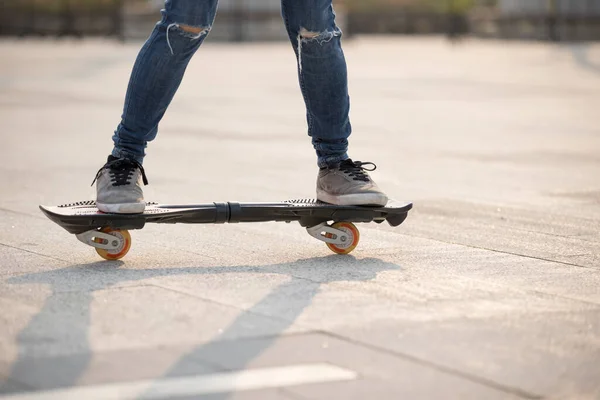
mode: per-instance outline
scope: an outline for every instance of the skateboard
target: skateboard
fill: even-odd
[[[360,236],[359,232],[354,223],[382,222],[386,221],[392,226],[399,226],[406,218],[413,204],[390,200],[386,206],[345,206],[333,205],[310,199],[302,199],[268,203],[218,202],[202,204],[172,205],[148,203],[144,212],[137,214],[125,214],[103,213],[97,209],[95,201],[84,201],[56,206],[40,206],[41,211],[50,219],[72,234],[75,234],[78,240],[94,248],[101,257],[108,260],[122,259],[129,251],[132,242],[129,230],[142,229],[146,223],[162,223],[209,224],[280,221],[288,222],[297,221],[313,237],[323,242],[334,252],[340,254],[348,254],[357,246]]]

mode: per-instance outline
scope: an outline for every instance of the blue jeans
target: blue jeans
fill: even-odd
[[[218,0],[166,0],[161,19],[142,48],[134,65],[127,91],[122,119],[113,136],[114,146],[113,155],[117,157],[131,157],[142,163],[147,143],[156,137],[159,123],[178,89],[189,61],[209,33],[216,14]],[[331,0],[281,0],[282,14],[287,32],[297,59],[299,82],[306,107],[308,134],[316,151],[319,168],[335,164],[347,158],[348,138],[351,132],[346,64],[340,41],[342,33],[335,23],[335,16]],[[185,31],[182,27],[202,28],[198,34]]]

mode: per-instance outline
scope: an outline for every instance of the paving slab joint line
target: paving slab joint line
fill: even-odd
[[[529,229],[514,227],[510,227],[510,228],[515,230],[534,234],[554,237],[566,239],[576,239],[582,241],[594,243],[599,243],[597,242],[579,238],[580,235],[574,235],[556,234],[548,232],[542,232]],[[591,220],[590,220],[590,222],[596,222]]]
[[[0,246],[3,246],[21,251],[36,255],[43,257],[48,258],[66,263],[68,264],[69,262],[70,261],[66,260],[48,255],[40,253],[14,246],[3,243],[0,242]]]
[[[441,365],[406,354],[383,348],[339,335],[335,333],[326,331],[316,331],[319,333],[354,345],[361,346],[368,349],[407,360],[442,372],[460,377],[475,383],[490,387],[500,391],[512,394],[526,399],[537,400],[545,399],[543,395],[534,394],[521,389],[508,386],[495,382],[491,380],[467,373],[448,367]]]
[[[16,383],[19,387],[29,391],[33,391],[37,390],[37,388],[28,384],[22,382],[4,374],[0,374],[0,389],[2,385],[2,384],[6,384],[11,382]],[[0,397],[13,393],[4,393],[0,391]]]
[[[149,285],[161,288],[166,290],[170,290],[177,293],[184,294],[205,301],[220,305],[227,306],[242,311],[251,313],[255,315],[266,317],[283,321],[288,322],[296,322],[294,321],[289,321],[286,319],[280,317],[248,310],[238,308],[229,304],[222,303],[212,300],[201,297],[197,295],[169,287],[158,284],[150,284]],[[342,285],[336,286],[337,282],[333,282],[327,283],[319,281],[312,280],[308,278],[303,277],[299,277],[293,276],[295,279],[307,281],[313,283],[322,285],[327,284],[331,285],[346,292],[362,292],[361,290],[353,288],[343,287]],[[365,285],[370,285],[381,288],[384,288],[384,286],[372,281],[361,282]],[[305,329],[313,329],[309,326],[306,326]],[[303,328],[305,326],[300,326]]]
[[[288,390],[286,388],[282,388],[277,391],[282,394],[287,398],[285,399],[294,400],[311,400],[311,398],[300,395],[296,393],[292,393]]]
[[[0,212],[5,212],[20,215],[29,217],[42,220],[47,218],[42,215],[38,215],[36,212],[36,214],[23,212],[0,207]]]
[[[239,342],[259,340],[270,340],[274,338],[284,338],[301,336],[315,334],[325,334],[321,331],[315,330],[309,330],[305,331],[298,331],[281,334],[264,334],[252,336],[235,337],[225,338],[214,337],[207,341],[206,344],[214,344],[218,343],[221,344],[231,342]],[[236,367],[225,367],[220,364],[211,364],[209,360],[201,358],[202,362],[207,361],[207,363],[221,370],[230,372],[240,370]],[[189,345],[193,345],[197,346],[199,344],[197,341],[183,342],[180,341],[176,344]],[[156,348],[156,345],[151,347],[142,347],[138,349],[145,349],[152,350]],[[161,347],[169,348],[170,346],[163,346]]]
[[[577,302],[584,304],[589,305],[596,307],[600,306],[600,302],[589,300],[581,299],[559,294],[546,292],[526,287],[522,287],[516,288],[513,286],[506,284],[499,283],[486,281],[485,279],[481,279],[469,277],[467,277],[467,281],[474,282],[483,283],[487,285],[499,288],[506,289],[519,293],[535,294],[552,299],[556,298],[561,299]],[[441,301],[446,301],[444,300],[433,300],[431,301],[425,301],[425,304],[436,304]],[[565,311],[550,311],[548,312],[544,312],[544,314],[557,313],[561,313]]]
[[[470,248],[504,254],[533,259],[543,261],[560,264],[581,268],[599,270],[600,267],[590,266],[581,265],[562,261],[549,259],[523,254],[516,253],[507,251],[494,249],[472,245],[450,241],[421,236],[417,235],[412,235],[404,233],[399,235],[403,235],[415,238],[429,240],[437,242]]]
[[[527,292],[541,295],[553,298],[568,300],[598,307],[600,307],[600,302],[575,298],[568,296],[553,293],[549,293],[540,291],[533,289],[526,289]],[[566,311],[552,311],[548,313],[561,313]],[[547,312],[543,314],[548,314]],[[597,310],[600,311],[600,308]]]
[[[327,282],[311,279],[304,276],[288,275],[294,279],[309,282],[320,285],[329,285],[333,287],[341,288],[345,291],[350,292],[363,292],[360,290],[358,290],[352,287],[345,287],[341,285],[346,281],[332,282]],[[380,288],[385,288],[385,285],[382,285],[375,281],[371,280],[367,281],[361,281],[361,285],[365,285],[374,286]],[[180,293],[185,294],[192,296],[199,297],[193,294],[157,284],[152,284],[152,285],[166,289],[172,290]],[[271,273],[271,271],[264,271],[264,273]],[[262,271],[256,271],[260,273]]]
[[[163,247],[175,250],[182,252],[184,252],[202,257],[208,258],[212,260],[218,261],[219,260],[217,257],[204,254],[189,250],[189,249],[182,248],[178,248],[168,244],[164,243],[163,244],[159,243],[157,244]],[[155,243],[148,242],[144,242],[147,243],[152,244],[154,247]],[[138,241],[138,239],[135,240]]]
[[[93,293],[100,292],[104,291],[123,290],[131,288],[148,287],[155,287],[151,284],[142,283],[138,283],[140,284],[135,284],[119,286],[114,286],[102,287],[94,288],[94,287],[86,289],[76,290],[53,290],[52,293],[55,294],[60,294],[83,293]]]
[[[295,322],[295,319],[291,321],[287,319],[276,316],[260,313],[246,309],[239,308],[233,305],[216,301],[211,299],[207,299],[194,294],[168,287],[157,284],[148,284],[148,286],[152,286],[163,289],[171,291],[201,300],[210,303],[234,309],[240,311],[259,316],[281,321],[288,322]],[[311,329],[308,325],[305,329]],[[274,336],[276,335],[268,335],[265,337]]]

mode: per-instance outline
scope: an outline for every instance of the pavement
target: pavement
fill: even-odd
[[[441,38],[357,37],[343,43],[349,66],[352,124],[351,157],[378,164],[372,176],[393,199],[414,201],[414,208],[400,227],[361,223],[361,243],[350,256],[335,255],[297,224],[267,223],[219,225],[151,225],[133,233],[133,248],[122,261],[107,262],[41,214],[38,204],[54,205],[93,198],[92,180],[111,148],[111,134],[118,123],[129,74],[140,43],[121,44],[102,40],[0,40],[0,362],[0,399],[188,398],[219,399],[590,399],[600,399],[600,45],[466,40],[453,45]],[[218,201],[269,201],[313,197],[317,167],[306,129],[293,54],[288,43],[223,44],[208,41],[195,57],[146,159],[146,199],[164,203],[200,203]]]

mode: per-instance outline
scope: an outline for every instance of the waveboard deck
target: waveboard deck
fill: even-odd
[[[148,223],[220,224],[226,223],[282,221],[288,222],[297,221],[304,227],[314,226],[327,221],[344,222],[373,222],[380,223],[386,221],[392,226],[398,226],[406,219],[408,212],[412,207],[412,203],[390,200],[385,207],[369,206],[345,206],[333,205],[310,199],[300,199],[269,203],[219,202],[200,204],[171,205],[154,203],[148,203],[144,212],[139,214],[116,214],[99,212],[94,201],[83,201],[57,206],[40,206],[41,211],[51,220],[73,234],[79,234],[87,231],[107,228],[116,229],[141,229]]]

